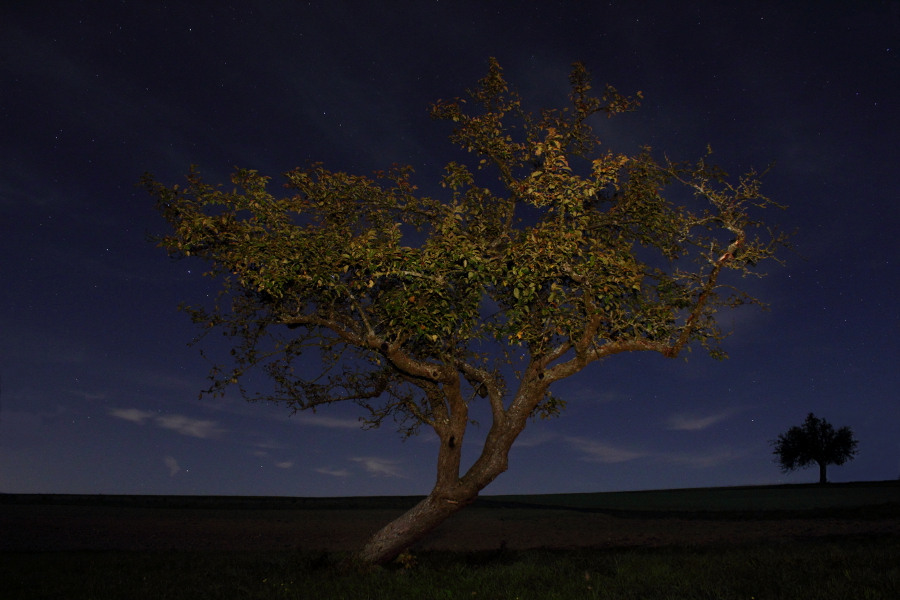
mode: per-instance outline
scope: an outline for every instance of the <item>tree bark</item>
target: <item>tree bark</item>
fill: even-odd
[[[820,477],[819,484],[827,484],[826,471],[827,466],[825,462],[820,462],[819,465],[820,473]]]
[[[508,468],[508,454],[512,444],[525,427],[528,418],[550,383],[538,380],[523,383],[510,407],[504,410],[497,394],[492,394],[493,422],[480,455],[462,478],[459,477],[461,447],[468,415],[466,404],[454,389],[445,384],[445,393],[450,393],[451,403],[457,409],[448,416],[445,411],[442,419],[436,420],[435,430],[441,440],[438,456],[437,482],[428,497],[374,534],[351,560],[361,567],[381,566],[391,561],[407,548],[419,541],[448,518],[473,502],[481,491]],[[442,403],[435,403],[437,413],[442,411]]]
[[[517,418],[494,422],[481,454],[463,478],[458,476],[460,446],[458,441],[453,445],[442,443],[438,464],[438,480],[430,495],[401,516],[384,527],[373,535],[352,559],[361,566],[381,566],[391,561],[407,548],[419,541],[448,518],[475,501],[480,491],[507,469],[509,449],[520,432],[525,428],[525,418]]]
[[[383,565],[394,559],[404,550],[423,538],[448,518],[474,501],[477,496],[477,491],[472,492],[469,497],[448,498],[446,494],[439,494],[435,488],[430,495],[400,517],[388,524],[372,536],[354,557],[364,565]]]

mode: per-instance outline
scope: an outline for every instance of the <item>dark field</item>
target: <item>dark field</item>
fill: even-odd
[[[145,598],[553,598],[900,598],[900,481],[840,484],[746,487],[616,493],[484,497],[449,520],[413,548],[406,565],[396,564],[373,576],[339,574],[333,567],[339,557],[359,547],[366,537],[416,503],[421,497],[320,498],[0,495],[0,581],[14,582],[12,598]]]

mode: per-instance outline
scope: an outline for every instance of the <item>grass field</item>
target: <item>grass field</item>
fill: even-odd
[[[803,511],[819,509],[852,508],[900,502],[900,480],[835,483],[826,485],[808,484],[794,484],[617,492],[523,495],[481,495],[476,502],[488,506],[496,503],[597,510],[648,511]],[[0,504],[52,504],[168,508],[221,508],[255,510],[309,508],[332,509],[409,509],[425,496],[323,497],[300,497],[178,496],[123,495],[0,494]]]
[[[548,599],[552,598],[659,599],[900,599],[900,537],[893,535],[865,536],[736,545],[676,546],[657,548],[607,548],[507,550],[503,548],[485,552],[421,551],[370,574],[346,573],[335,567],[344,556],[338,553],[286,551],[275,552],[93,551],[0,552],[0,595],[5,599],[58,598],[74,599],[175,598],[457,599]],[[844,516],[869,509],[870,519],[884,513],[895,519],[900,511],[898,481],[824,486],[788,486],[694,490],[669,490],[615,494],[569,494],[546,496],[486,497],[485,502],[567,506],[579,510],[711,512],[746,514],[762,511],[806,511],[839,510]],[[310,499],[317,502],[346,503],[346,509],[409,503],[415,499]],[[262,502],[271,508],[275,500],[245,499],[246,507]],[[154,498],[155,506],[175,505],[177,499]],[[219,498],[218,505],[240,502]],[[874,504],[881,505],[881,513],[871,510]],[[65,501],[60,496],[43,502]]]
[[[900,599],[900,540],[893,537],[725,547],[606,550],[538,550],[478,553],[423,553],[412,558],[410,569],[398,563],[373,574],[342,573],[334,567],[340,555],[285,553],[74,552],[0,553],[3,598],[11,599],[90,599],[94,600],[243,598],[328,599],[594,599],[737,599],[745,600]]]
[[[485,500],[534,504],[557,507],[638,511],[807,511],[811,510],[852,508],[890,503],[900,503],[900,481],[890,480],[875,482],[856,482],[824,485],[796,484],[761,486],[742,486],[718,488],[704,488],[626,492],[555,494],[512,496],[486,496]]]

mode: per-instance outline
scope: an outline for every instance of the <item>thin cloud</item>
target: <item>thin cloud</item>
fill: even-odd
[[[677,414],[672,416],[669,420],[667,429],[672,430],[699,431],[707,428],[719,422],[731,417],[737,411],[730,409],[720,413],[704,417],[699,417],[692,415]]]
[[[268,441],[266,442],[262,442],[251,444],[255,447],[266,449],[284,449],[289,447],[285,444],[272,441]]]
[[[586,455],[581,457],[582,461],[593,462],[608,463],[608,464],[625,462],[649,456],[649,452],[633,451],[614,447],[608,444],[582,438],[573,437],[569,437],[565,440],[571,445]]]
[[[170,472],[170,476],[175,476],[175,474],[181,470],[179,465],[176,459],[170,456],[165,456],[164,461],[165,465],[169,468]]]
[[[721,448],[702,453],[657,452],[635,451],[618,448],[604,443],[582,438],[570,437],[565,439],[570,445],[585,454],[579,459],[588,462],[597,462],[610,464],[625,462],[642,458],[654,463],[679,464],[694,468],[708,468],[718,466],[741,458],[745,456],[727,448]]]
[[[146,420],[157,416],[155,413],[144,411],[137,409],[110,409],[109,414],[116,417],[141,424]]]
[[[251,455],[261,458],[271,458],[271,454],[266,451],[259,450],[251,452]],[[293,466],[293,461],[273,462],[274,466],[280,468],[285,469],[289,468]]]
[[[168,415],[155,418],[160,427],[173,430],[192,437],[204,438],[216,437],[227,430],[220,428],[215,421],[193,419],[182,415]]]
[[[519,448],[534,447],[545,443],[557,437],[556,434],[551,433],[541,432],[542,433],[532,434],[525,433],[516,440],[514,447]]]
[[[221,428],[216,421],[194,419],[183,415],[160,415],[156,413],[134,409],[111,409],[107,412],[113,416],[142,425],[146,420],[153,420],[159,427],[172,430],[182,434],[203,439],[217,437],[228,430]]]
[[[358,420],[345,419],[316,415],[302,415],[297,418],[302,424],[332,428],[347,428],[358,429],[362,426]]]
[[[360,463],[371,476],[385,476],[390,477],[405,478],[397,466],[398,461],[394,461],[375,457],[354,457],[349,460]]]
[[[740,456],[726,449],[704,454],[700,454],[662,453],[658,455],[658,459],[663,462],[686,465],[687,466],[697,468],[707,468],[717,466],[734,460],[740,458]]]
[[[346,477],[350,475],[350,472],[345,469],[335,470],[330,467],[323,467],[315,469],[318,473],[340,477]]]
[[[610,391],[598,391],[596,387],[582,386],[564,393],[560,391],[560,396],[563,400],[580,403],[604,404],[618,402],[629,399],[630,397],[620,392]]]

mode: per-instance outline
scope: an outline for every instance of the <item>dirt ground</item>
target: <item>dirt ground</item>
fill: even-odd
[[[0,507],[0,550],[25,551],[69,550],[284,550],[289,549],[343,551],[357,549],[370,534],[403,512],[399,510],[334,509],[252,510],[166,509],[8,504]],[[900,518],[871,520],[822,518],[770,520],[714,520],[679,518],[640,518],[554,509],[484,508],[470,507],[450,518],[413,549],[469,551],[497,549],[503,542],[508,549],[690,545],[751,542],[761,540],[789,540],[853,535],[900,534]]]

